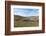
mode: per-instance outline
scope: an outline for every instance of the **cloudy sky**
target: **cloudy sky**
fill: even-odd
[[[21,8],[14,8],[14,15],[18,15],[26,17],[29,16],[38,16],[39,14],[39,9],[33,9]]]

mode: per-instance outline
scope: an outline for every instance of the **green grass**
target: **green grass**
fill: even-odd
[[[15,21],[14,26],[15,27],[31,27],[38,26],[38,22],[37,24],[34,22],[25,22],[19,21]]]

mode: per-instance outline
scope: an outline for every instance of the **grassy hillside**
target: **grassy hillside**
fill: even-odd
[[[38,18],[40,17],[36,16],[24,17],[16,15],[14,15],[14,27],[29,27],[38,26],[39,22],[39,19]]]

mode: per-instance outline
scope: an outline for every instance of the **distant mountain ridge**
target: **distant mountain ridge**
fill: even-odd
[[[14,15],[15,20],[16,19],[25,20],[36,20],[34,19],[39,20],[39,16],[35,16],[25,17],[17,15]]]

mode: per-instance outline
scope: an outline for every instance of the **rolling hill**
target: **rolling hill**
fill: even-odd
[[[17,27],[27,27],[34,26],[38,26],[39,18],[39,16],[33,16],[25,17],[17,15],[14,15],[14,26]]]

